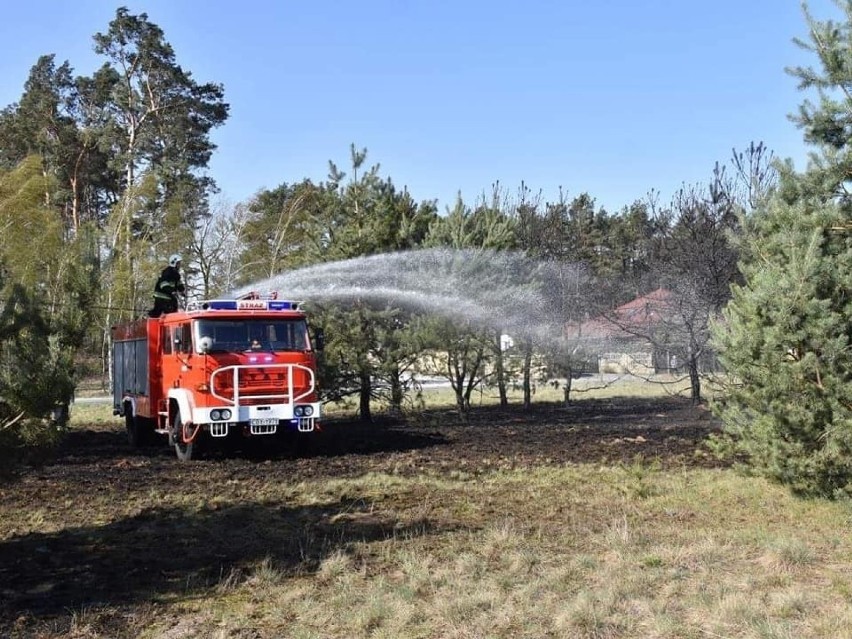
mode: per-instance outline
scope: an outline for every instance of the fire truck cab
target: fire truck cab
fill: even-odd
[[[317,352],[323,348],[321,332],[311,341],[305,314],[299,303],[251,294],[237,299],[218,299],[190,303],[187,309],[155,318],[143,319],[112,327],[114,415],[123,415],[130,445],[141,446],[156,434],[167,435],[180,461],[191,460],[200,442],[224,441],[240,437],[281,437],[288,432],[309,433],[318,429],[321,407],[317,393]]]

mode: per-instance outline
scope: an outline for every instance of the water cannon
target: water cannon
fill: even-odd
[[[278,300],[278,291],[269,291],[265,294],[260,293],[255,291],[250,291],[248,292],[236,297],[236,300]]]

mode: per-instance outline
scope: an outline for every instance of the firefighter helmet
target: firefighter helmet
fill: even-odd
[[[169,266],[174,267],[175,267],[180,263],[182,262],[181,256],[178,254],[175,254],[171,255],[168,262]]]

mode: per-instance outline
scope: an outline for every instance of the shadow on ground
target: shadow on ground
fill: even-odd
[[[351,419],[341,419],[328,421],[320,432],[305,434],[288,433],[271,445],[269,439],[257,437],[231,443],[227,448],[218,442],[202,450],[200,457],[210,460],[236,457],[256,461],[313,457],[334,457],[352,455],[369,455],[410,451],[446,445],[448,439],[441,433],[408,428],[405,419],[380,418],[370,424]],[[71,430],[52,461],[65,465],[88,464],[94,458],[105,460],[126,457],[130,454],[150,458],[175,457],[174,451],[169,447],[165,436],[156,436],[154,442],[137,450],[130,449],[124,433],[117,424],[114,428],[84,429]]]
[[[176,595],[190,597],[236,574],[248,574],[265,559],[283,577],[316,570],[327,555],[348,548],[352,542],[380,541],[400,534],[409,538],[440,532],[440,526],[429,520],[403,524],[378,517],[368,501],[360,500],[305,507],[251,503],[217,509],[208,507],[196,511],[153,507],[131,517],[107,524],[68,528],[52,533],[31,533],[0,542],[0,628],[23,614],[42,620],[86,607],[103,607],[143,603]]]

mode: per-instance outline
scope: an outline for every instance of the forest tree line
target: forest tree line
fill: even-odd
[[[227,122],[229,108],[222,85],[198,82],[180,65],[162,30],[146,16],[120,8],[104,32],[94,34],[94,47],[104,64],[90,76],[77,76],[70,64],[47,54],[34,63],[19,100],[0,111],[0,426],[43,418],[68,400],[82,374],[107,374],[109,326],[146,314],[153,284],[169,253],[183,254],[190,299],[209,298],[266,277],[318,263],[423,248],[512,251],[571,267],[583,282],[556,300],[567,324],[581,322],[658,288],[671,290],[681,315],[679,344],[692,384],[694,401],[702,400],[698,356],[713,347],[740,383],[719,411],[735,438],[726,444],[753,457],[770,475],[782,479],[797,469],[810,474],[800,488],[825,493],[848,488],[852,467],[843,457],[852,447],[845,392],[850,311],[838,262],[850,254],[847,182],[850,98],[803,104],[796,119],[817,151],[808,170],[798,174],[789,163],[777,162],[763,143],[750,143],[713,165],[704,184],[686,185],[668,202],[651,191],[617,211],[608,211],[579,186],[550,200],[525,183],[511,189],[495,183],[471,202],[461,198],[441,212],[434,199],[414,199],[353,144],[343,170],[331,160],[326,180],[285,182],[234,206],[221,202],[206,168],[215,148],[209,133]],[[534,357],[545,377],[570,379],[575,354],[538,340],[522,339],[508,355],[501,350],[499,330],[366,302],[350,306],[314,305],[313,319],[329,336],[321,377],[326,400],[356,397],[361,417],[369,420],[377,398],[399,409],[413,396],[412,377],[425,352],[444,352],[443,371],[455,388],[460,412],[469,409],[472,390],[484,384],[494,387],[505,404],[509,384],[521,384],[530,403]],[[835,90],[852,84],[848,31],[806,15],[812,39],[801,43],[820,60],[821,69],[791,69],[803,89]],[[781,411],[765,411],[773,399],[800,399],[800,421],[789,426]],[[791,277],[801,298],[788,302]],[[789,376],[778,375],[778,366],[788,364]],[[778,446],[780,436],[798,445]],[[820,277],[803,277],[808,268]]]

